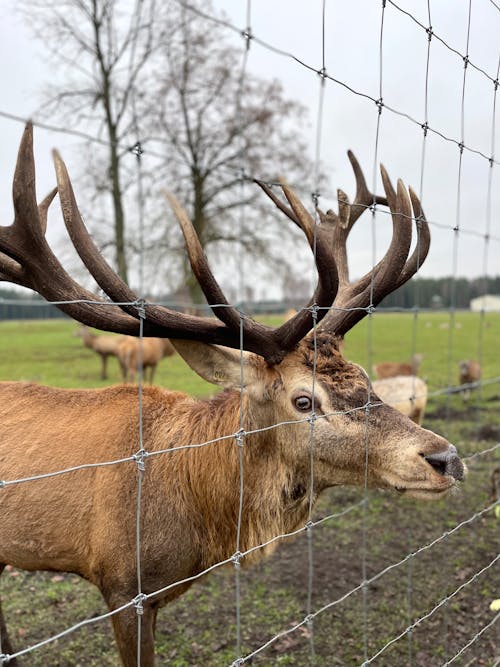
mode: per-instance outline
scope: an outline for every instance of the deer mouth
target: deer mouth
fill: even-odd
[[[445,496],[465,477],[466,469],[458,455],[456,448],[450,444],[444,451],[430,454],[420,453],[419,456],[426,469],[426,475],[415,480],[406,480],[402,483],[395,482],[392,487],[401,494],[410,497],[420,499],[437,499]]]

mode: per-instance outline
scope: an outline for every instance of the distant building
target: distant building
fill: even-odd
[[[500,312],[500,295],[485,295],[475,298],[470,301],[470,310],[475,312],[479,312],[483,310],[486,312]]]

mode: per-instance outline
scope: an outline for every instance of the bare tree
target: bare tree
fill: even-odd
[[[244,255],[271,268],[273,274],[287,269],[280,222],[269,225],[269,210],[257,188],[248,181],[255,176],[270,181],[283,174],[293,185],[311,193],[313,172],[301,132],[307,119],[302,104],[285,98],[280,82],[258,78],[242,70],[243,45],[230,42],[231,32],[199,13],[197,6],[211,14],[215,12],[207,1],[186,5],[178,1],[137,0],[129,3],[119,0],[22,0],[26,15],[59,66],[58,76],[46,93],[43,109],[72,128],[85,129],[103,139],[104,149],[95,143],[85,154],[85,177],[93,197],[90,225],[102,250],[113,249],[116,271],[128,282],[127,257],[144,249],[147,258],[148,284],[158,289],[160,280],[172,285],[187,284],[192,303],[204,301],[199,287],[185,261],[179,230],[171,220],[169,225],[158,192],[167,185],[186,203],[204,249],[215,258],[226,257],[226,272],[234,271]],[[129,170],[135,165],[129,154],[136,140],[140,140],[147,159],[143,160],[147,214],[146,230],[142,236],[137,224],[125,223],[126,197],[133,192],[136,174]],[[113,231],[104,222],[109,210],[102,195],[112,204]],[[172,251],[165,267],[165,249]]]
[[[247,183],[253,176],[272,181],[281,174],[298,186],[306,186],[311,193],[313,169],[301,131],[306,121],[305,106],[286,98],[278,81],[259,78],[242,69],[244,46],[230,44],[227,30],[218,23],[208,21],[204,15],[183,4],[173,3],[170,9],[170,19],[177,26],[160,48],[157,73],[152,83],[156,88],[153,98],[158,101],[149,135],[157,141],[159,153],[165,154],[164,168],[157,170],[163,186],[166,182],[186,204],[203,248],[211,255],[224,254],[228,263],[235,268],[237,261],[230,262],[228,258],[241,257],[241,252],[255,260],[275,260],[280,256],[285,267],[280,221],[269,226],[269,206],[264,212],[259,205],[264,200],[255,185]],[[184,265],[184,280],[189,287],[192,303],[200,303],[203,299],[198,283],[193,278],[189,267]],[[177,230],[172,224],[165,235],[156,242],[174,249],[183,245]]]
[[[130,149],[135,120],[133,96],[139,79],[154,50],[156,0],[141,0],[130,4],[114,0],[22,0],[21,7],[36,35],[43,41],[58,72],[44,94],[43,112],[75,129],[87,129],[103,141],[104,152],[98,143],[93,146],[92,170],[87,168],[87,177],[92,173],[94,193],[110,195],[113,215],[113,228],[112,243],[117,272],[127,282],[128,276],[126,250],[127,246],[123,179],[124,157]]]

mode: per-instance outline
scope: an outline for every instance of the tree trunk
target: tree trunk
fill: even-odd
[[[116,141],[116,136],[114,127],[110,127],[110,177],[111,183],[114,219],[115,260],[116,270],[119,276],[128,284],[128,270],[125,249],[125,225],[120,178],[118,149]]]
[[[192,223],[203,248],[205,247],[205,235],[206,219],[204,215],[203,196],[203,179],[198,170],[194,167],[192,171],[193,179],[194,193]],[[199,305],[207,302],[200,286],[192,272],[188,261],[185,266],[186,273],[186,284],[188,288],[191,302],[196,313],[202,315],[208,315],[207,308],[200,308]]]

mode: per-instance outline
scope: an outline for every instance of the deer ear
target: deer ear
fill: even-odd
[[[197,374],[208,382],[228,388],[242,388],[242,365],[243,367],[243,387],[255,382],[257,376],[255,363],[251,363],[252,354],[244,352],[222,346],[187,340],[178,340],[170,339],[178,353]]]

